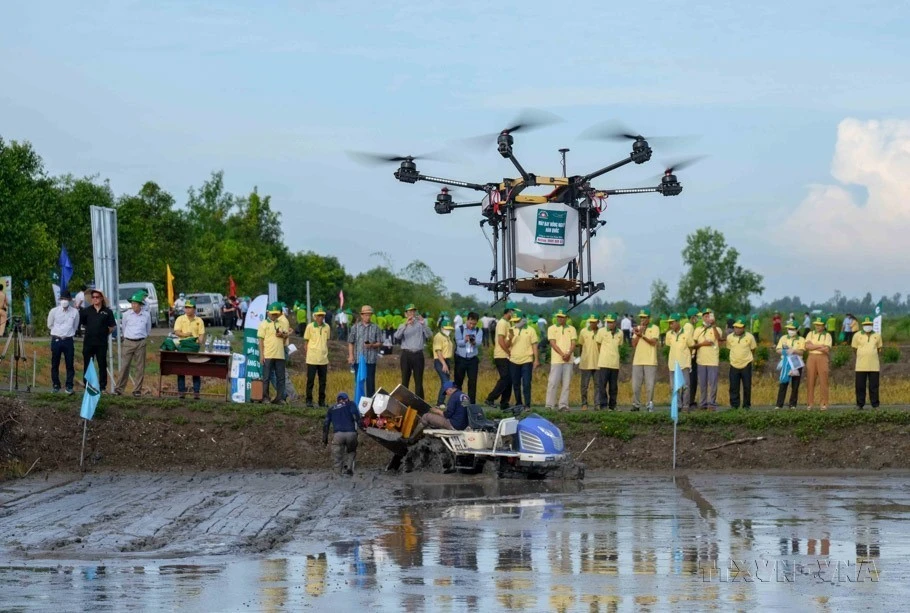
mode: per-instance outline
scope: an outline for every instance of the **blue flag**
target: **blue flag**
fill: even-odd
[[[790,373],[791,371],[791,366],[788,354],[788,347],[782,347],[782,357],[780,365],[781,374],[779,380],[780,384],[789,384],[791,379]]]
[[[679,392],[686,384],[684,376],[678,362],[677,361],[675,368],[673,379],[673,391],[671,399],[671,418],[674,422],[678,422],[678,414],[679,408],[678,406]]]
[[[95,365],[95,359],[92,357],[87,368],[85,378],[86,384],[86,388],[83,396],[80,415],[83,419],[90,420],[92,419],[100,397],[101,391],[99,387],[99,380]]]
[[[58,262],[61,270],[60,278],[61,284],[60,283],[62,289],[67,289],[69,282],[73,275],[73,266],[64,245],[61,251]]]
[[[356,374],[355,383],[355,405],[359,405],[360,399],[366,395],[367,363],[366,365],[365,355],[361,354]]]

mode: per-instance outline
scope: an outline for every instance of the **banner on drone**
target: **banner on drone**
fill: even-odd
[[[550,203],[545,205],[522,207],[516,210],[517,257],[516,262],[517,267],[529,273],[542,273],[551,274],[567,264],[578,255],[577,229],[578,225],[578,211],[564,204]]]
[[[262,370],[258,340],[258,332],[259,324],[265,319],[268,300],[268,295],[261,295],[252,300],[247,313],[243,333],[243,342],[242,353],[233,353],[230,377],[231,385],[231,398],[233,402],[243,403],[250,402],[251,396],[252,381],[260,379]]]

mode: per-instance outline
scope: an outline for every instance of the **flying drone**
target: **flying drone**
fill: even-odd
[[[598,189],[591,185],[592,180],[631,163],[642,164],[651,159],[652,151],[648,138],[629,130],[595,128],[585,133],[588,138],[600,140],[631,140],[631,152],[623,159],[587,174],[567,176],[565,154],[570,150],[562,148],[562,176],[542,176],[526,171],[515,156],[513,134],[546,125],[554,120],[526,115],[497,134],[479,138],[487,142],[495,141],[499,154],[513,164],[520,176],[516,178],[504,178],[501,182],[475,183],[424,174],[417,169],[418,160],[435,159],[431,156],[356,154],[375,162],[400,164],[393,177],[404,183],[412,184],[422,181],[444,185],[435,200],[434,209],[440,215],[450,214],[456,209],[476,207],[481,209],[480,227],[489,226],[492,232],[493,265],[488,282],[472,277],[467,282],[493,292],[495,304],[514,293],[525,293],[547,298],[566,297],[573,308],[605,288],[604,284],[592,279],[591,240],[606,222],[600,218],[606,208],[606,200],[609,196],[646,193],[657,193],[667,196],[679,195],[683,188],[674,172],[694,163],[694,159],[671,165],[664,172],[657,186],[614,189]],[[478,202],[455,202],[448,186],[468,189],[484,193]],[[537,186],[552,187],[552,191],[544,195],[523,194],[526,189]],[[521,277],[519,270],[531,275]]]

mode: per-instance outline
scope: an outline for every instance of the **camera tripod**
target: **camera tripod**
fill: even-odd
[[[13,389],[18,392],[19,388],[18,384],[19,376],[19,362],[28,360],[24,355],[24,340],[22,334],[22,326],[20,318],[16,317],[13,320],[12,330],[5,344],[2,354],[0,354],[0,364],[6,358],[11,344],[13,344],[13,375],[12,377],[14,385]],[[26,384],[26,391],[31,391],[31,386]]]

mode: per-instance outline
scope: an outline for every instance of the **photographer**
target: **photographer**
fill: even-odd
[[[465,324],[457,327],[455,333],[454,382],[459,389],[463,389],[463,383],[466,374],[468,379],[468,395],[472,404],[476,403],[476,393],[479,363],[479,347],[485,345],[486,338],[484,334],[484,330],[477,326],[479,318],[478,312],[469,312]]]
[[[67,290],[62,290],[59,305],[48,312],[47,325],[50,332],[52,357],[51,366],[51,375],[54,393],[60,392],[59,368],[61,354],[64,358],[66,371],[65,389],[67,394],[73,394],[74,368],[74,337],[79,327],[80,318],[79,311],[70,305],[71,293]]]

